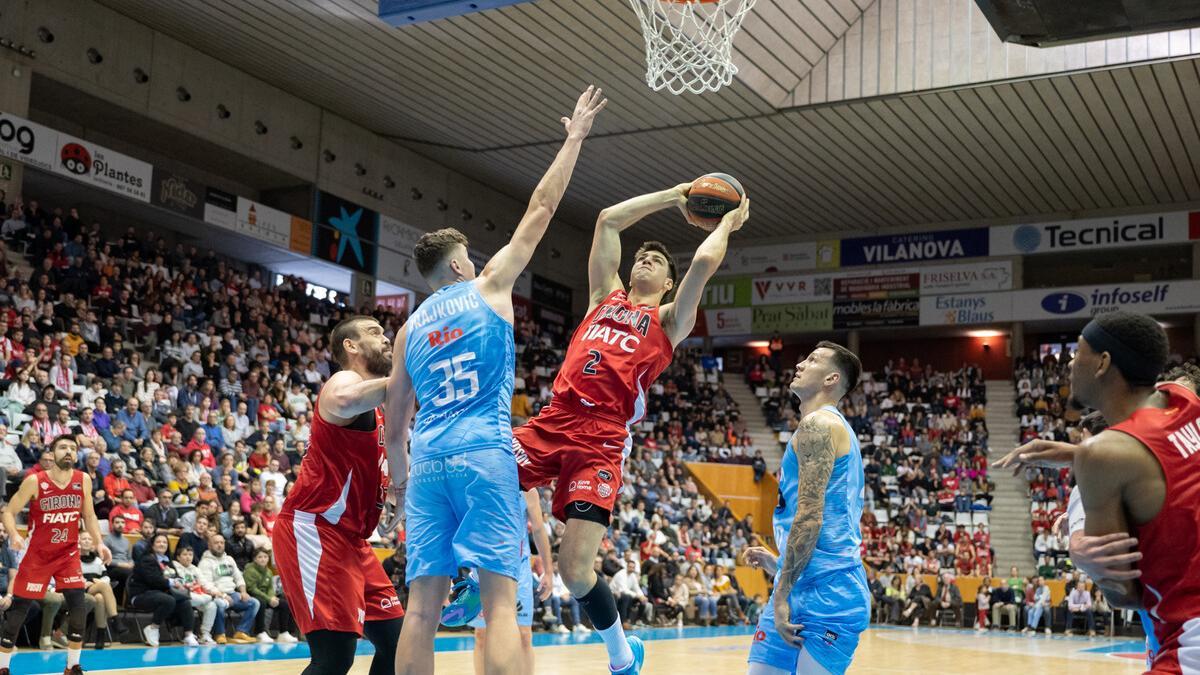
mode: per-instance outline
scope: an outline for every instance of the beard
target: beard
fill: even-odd
[[[379,350],[374,352],[367,356],[365,363],[366,370],[372,375],[376,377],[386,377],[390,375],[392,364],[391,357],[383,351]]]
[[[1088,410],[1089,406],[1086,405],[1073,394],[1068,397],[1067,404],[1068,408],[1072,410],[1082,412]]]
[[[71,458],[67,457],[63,457],[65,458],[54,460],[55,466],[61,470],[66,470],[70,469],[75,465]]]

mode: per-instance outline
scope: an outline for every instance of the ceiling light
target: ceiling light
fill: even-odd
[[[103,60],[103,56],[98,50],[93,47],[88,49],[86,53],[88,59],[91,64],[96,65],[100,64]]]
[[[179,86],[176,90],[177,99],[181,102],[188,102],[192,99],[192,95],[184,86]]]

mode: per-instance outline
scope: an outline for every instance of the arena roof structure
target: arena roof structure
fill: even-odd
[[[612,103],[592,134],[559,215],[585,231],[601,208],[632,195],[674,184],[715,169],[737,175],[748,189],[773,196],[756,203],[752,239],[765,241],[967,222],[1010,222],[1034,216],[1065,216],[1200,202],[1200,28],[1041,49],[1001,42],[972,0],[760,0],[735,41],[738,80],[716,94],[672,96],[644,84],[642,40],[633,12],[623,0],[539,0],[395,29],[376,17],[376,0],[191,0],[179,2],[100,0],[104,5],[522,200],[531,191],[561,142],[556,120],[589,82],[603,86]],[[663,226],[660,218],[640,226],[674,247],[699,240],[698,232]]]

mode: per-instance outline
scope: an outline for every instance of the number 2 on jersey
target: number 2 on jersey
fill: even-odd
[[[476,358],[475,352],[466,352],[450,359],[446,359],[433,363],[429,368],[431,372],[441,371],[444,377],[442,383],[442,393],[432,401],[433,405],[440,407],[455,402],[459,402],[473,398],[479,391],[478,374],[473,370],[468,370],[467,365]]]
[[[62,528],[51,528],[51,536],[50,543],[66,543],[69,538],[69,530]]]
[[[583,367],[582,372],[589,375],[596,375],[597,373],[596,367],[600,362],[602,358],[601,352],[593,349],[588,351],[591,358]]]

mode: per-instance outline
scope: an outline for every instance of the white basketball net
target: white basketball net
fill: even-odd
[[[719,0],[715,2],[656,0],[630,0],[640,22],[646,47],[647,83],[653,90],[667,89],[672,93],[715,91],[730,83],[738,70],[731,57],[732,40],[756,0]]]

